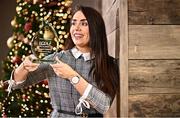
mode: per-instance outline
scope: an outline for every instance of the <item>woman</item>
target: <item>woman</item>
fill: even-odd
[[[118,67],[116,62],[113,58],[108,55],[107,40],[104,21],[99,13],[95,10],[89,7],[78,6],[75,11],[72,18],[71,22],[70,33],[71,38],[67,41],[65,46],[65,50],[57,54],[56,58],[57,64],[38,64],[32,63],[27,57],[24,61],[13,73],[12,79],[15,83],[13,86],[14,89],[36,83],[45,79],[48,79],[49,85],[50,96],[53,109],[51,116],[54,117],[77,117],[75,116],[103,117],[103,115],[109,108],[113,100],[118,88],[119,84],[119,73]],[[54,56],[50,55],[45,58],[52,59]]]

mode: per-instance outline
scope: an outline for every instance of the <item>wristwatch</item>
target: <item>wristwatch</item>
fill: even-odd
[[[75,84],[79,83],[80,79],[80,77],[78,76],[76,76],[70,79],[71,84],[75,85]]]

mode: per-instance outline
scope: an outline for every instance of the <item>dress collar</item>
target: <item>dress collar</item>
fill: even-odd
[[[80,57],[82,54],[82,58],[83,57],[85,61],[91,60],[90,52],[86,53],[83,53],[80,51],[75,47],[71,49],[71,51],[73,55],[76,59]]]

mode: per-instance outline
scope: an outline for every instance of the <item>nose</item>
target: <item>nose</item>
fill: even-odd
[[[77,23],[75,26],[75,30],[79,31],[81,28],[80,27],[80,23]]]

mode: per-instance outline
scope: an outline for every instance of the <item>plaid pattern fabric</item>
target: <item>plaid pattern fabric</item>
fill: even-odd
[[[26,81],[21,84],[17,85],[13,87],[15,89],[24,87],[32,84],[37,83],[45,79],[47,79],[49,84],[49,88],[51,100],[51,103],[54,110],[53,111],[51,115],[53,117],[75,117],[75,116],[59,113],[58,110],[68,111],[73,113],[76,107],[79,102],[80,95],[78,92],[70,82],[66,79],[61,78],[56,75],[53,70],[51,66],[47,63],[42,63],[38,68],[38,69],[33,72],[29,73],[27,78]],[[86,100],[90,103],[91,107],[90,109],[85,109],[87,108],[83,107],[83,112],[93,114],[98,112],[103,114],[104,112],[108,110],[109,107],[111,102],[111,98],[104,93],[98,89],[97,89],[95,81],[92,78],[92,74],[89,74],[89,72],[93,62],[93,59],[88,60],[84,61],[83,57],[80,55],[79,57],[75,58],[72,53],[71,50],[66,50],[68,51],[63,51],[57,54],[58,58],[69,65],[81,75],[88,82],[93,85],[92,89],[90,91]],[[53,55],[49,55],[47,58],[51,59]]]

